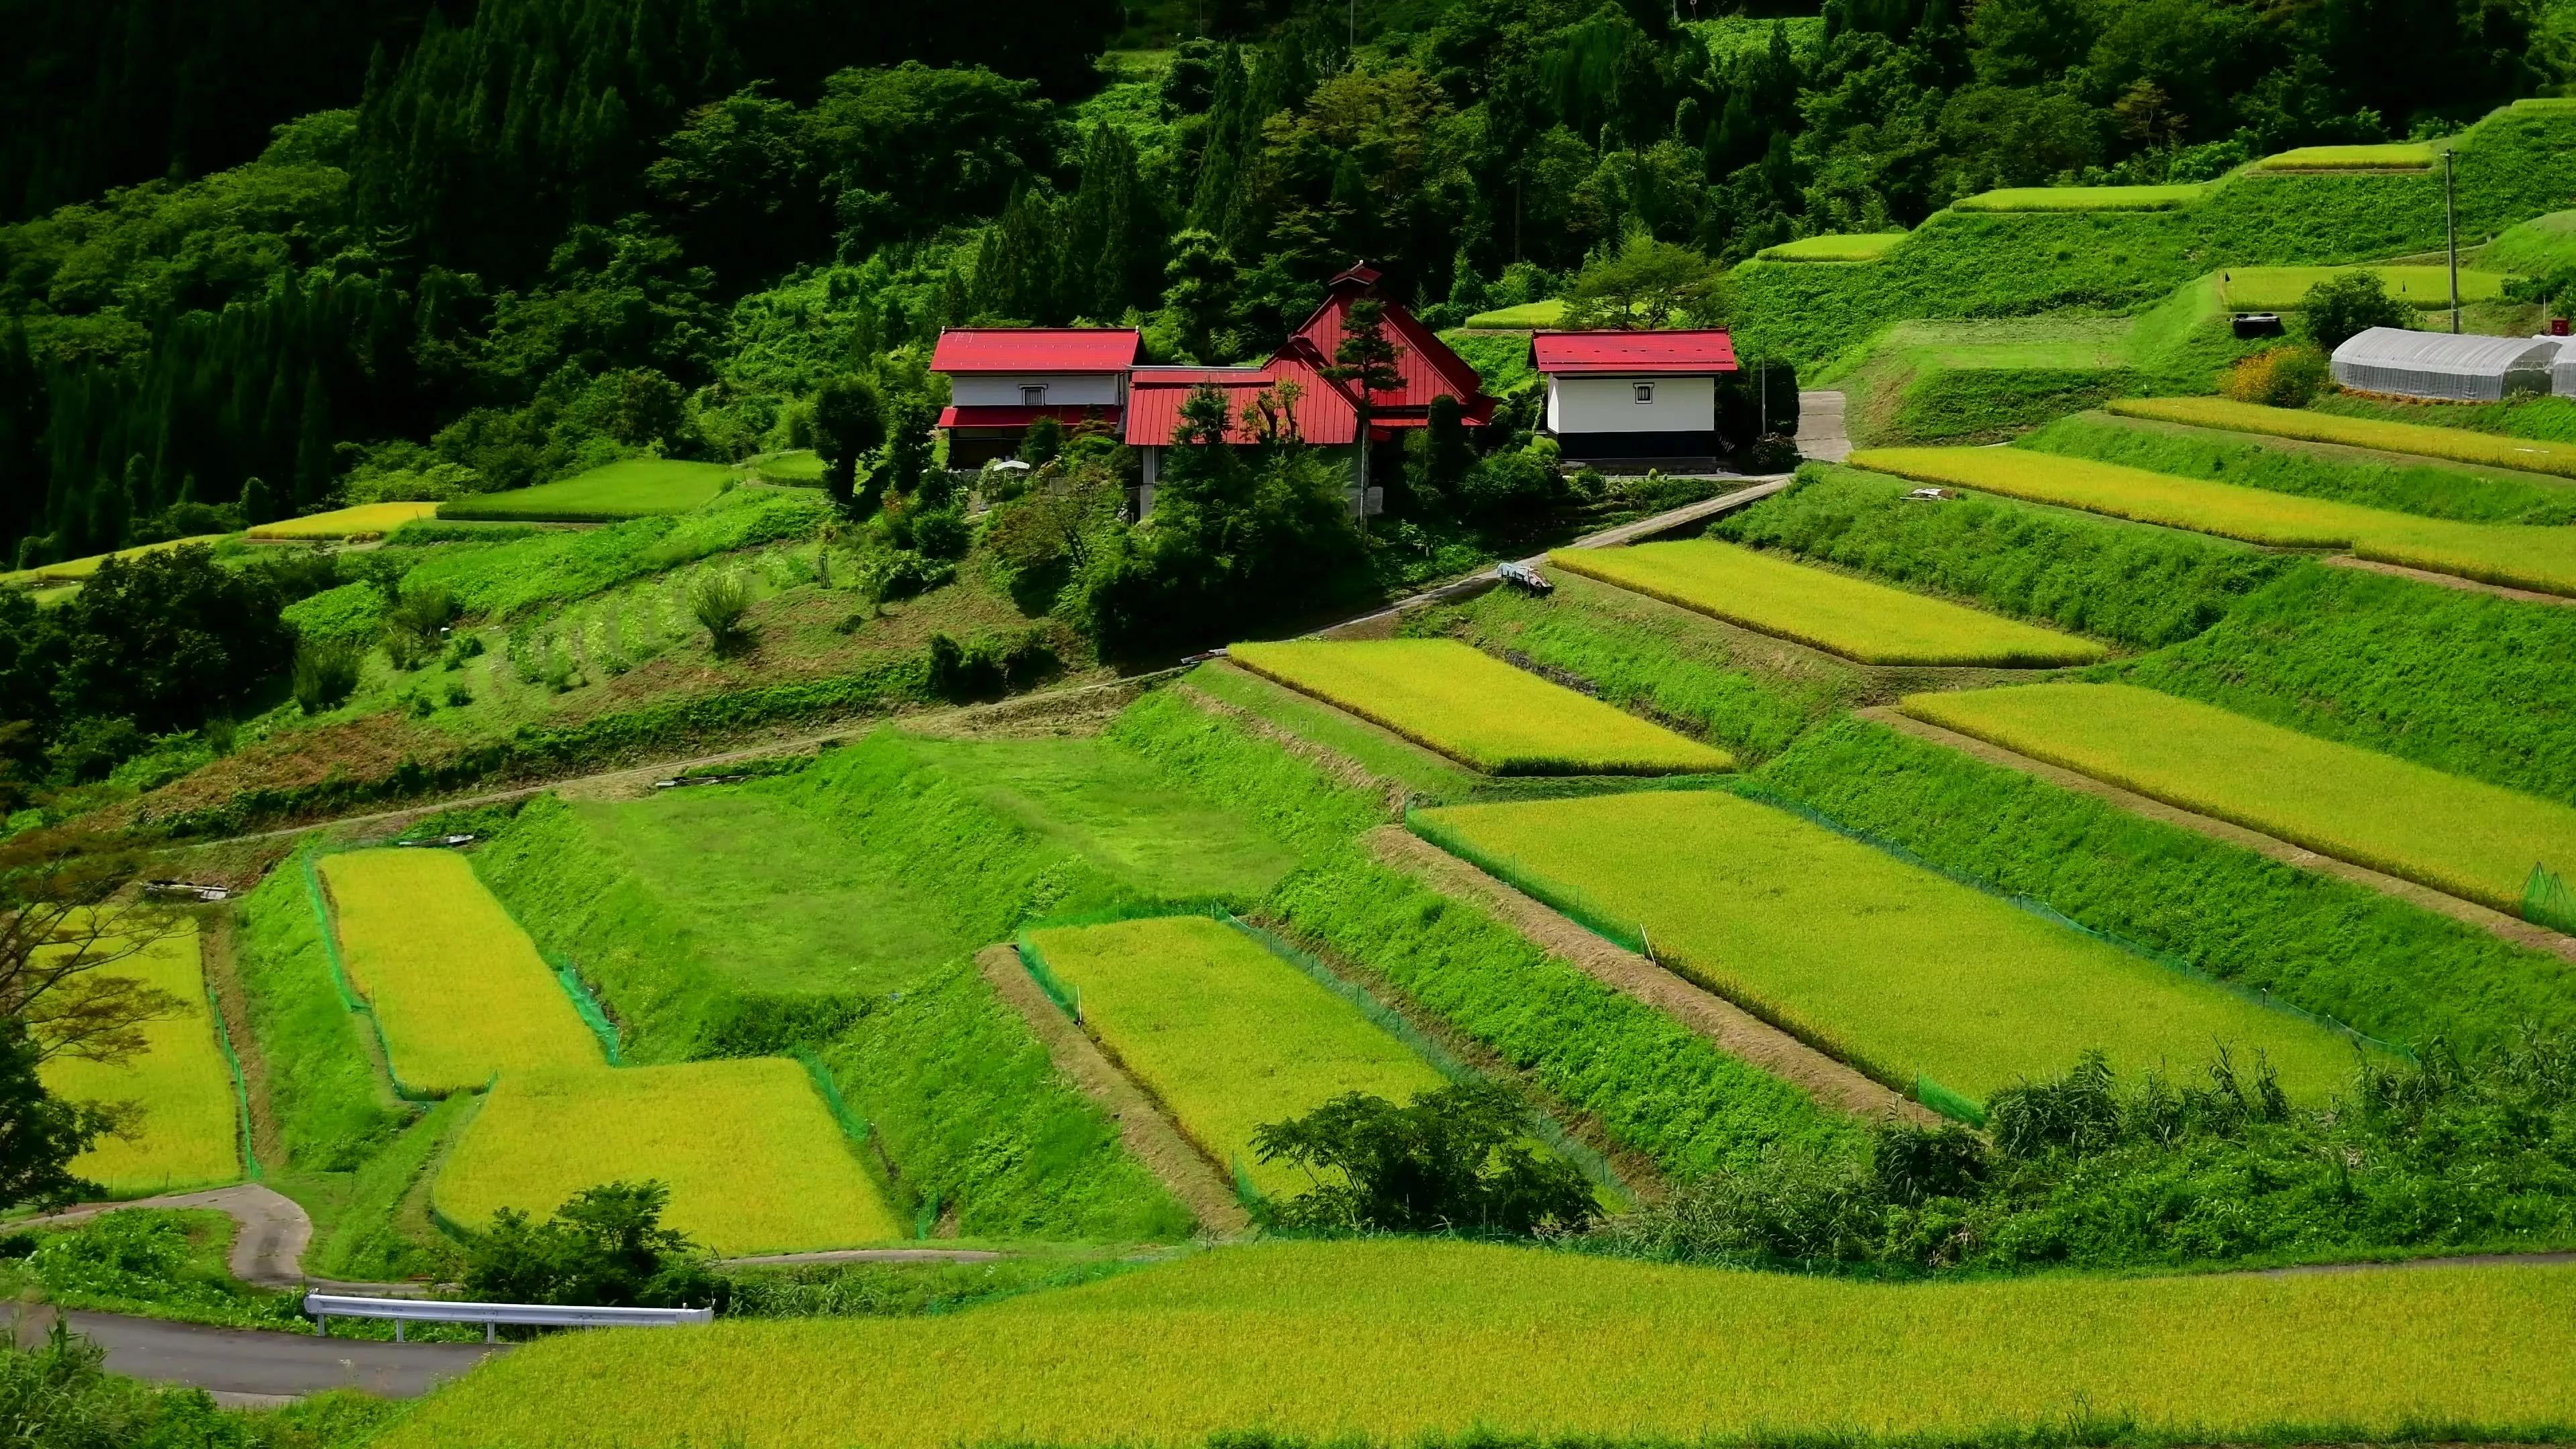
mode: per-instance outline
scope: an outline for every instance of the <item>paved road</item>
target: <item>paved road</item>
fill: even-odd
[[[1847,458],[1850,452],[1845,412],[1846,398],[1842,391],[1801,391],[1799,429],[1796,440],[1801,454],[1809,459],[1837,462]]]
[[[70,1328],[105,1348],[107,1369],[137,1378],[202,1387],[236,1402],[261,1402],[338,1388],[352,1388],[383,1397],[414,1397],[511,1346],[503,1345],[354,1341],[280,1332],[221,1328],[74,1310],[66,1315]],[[14,1325],[21,1342],[32,1341],[50,1326],[53,1310],[38,1306],[20,1310]]]

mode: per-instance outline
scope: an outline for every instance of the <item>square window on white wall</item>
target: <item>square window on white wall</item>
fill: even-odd
[[[1046,387],[1042,385],[1024,385],[1019,388],[1022,405],[1029,407],[1043,406],[1045,402]]]
[[[1655,384],[1651,383],[1635,383],[1634,388],[1634,401],[1640,404],[1651,404],[1654,399]]]

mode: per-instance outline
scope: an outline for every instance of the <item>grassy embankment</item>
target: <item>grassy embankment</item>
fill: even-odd
[[[2576,1387],[2563,1370],[2576,1342],[2576,1274],[2472,1268],[2296,1277],[2040,1278],[1904,1286],[1615,1262],[1523,1249],[1420,1242],[1267,1245],[1208,1253],[1071,1290],[913,1321],[719,1325],[689,1336],[572,1334],[522,1349],[439,1392],[384,1440],[385,1449],[479,1449],[541,1442],[571,1449],[631,1449],[745,1436],[774,1449],[833,1449],[857,1440],[896,1449],[971,1443],[1193,1445],[1248,1427],[1302,1442],[1654,1442],[1764,1436],[1784,1425],[1848,1425],[1859,1443],[1990,1440],[2062,1433],[2167,1440],[2505,1439],[2558,1436],[2576,1416]]]

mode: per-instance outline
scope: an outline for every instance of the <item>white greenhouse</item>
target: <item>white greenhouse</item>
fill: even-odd
[[[2332,355],[2332,375],[2341,386],[2359,391],[2464,401],[2492,401],[2520,393],[2550,393],[2561,340],[2547,337],[2505,337],[2425,332],[2374,326],[2345,341]]]

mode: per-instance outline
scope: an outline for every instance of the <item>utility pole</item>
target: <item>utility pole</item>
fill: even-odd
[[[2456,335],[2461,331],[2456,224],[2455,183],[2455,149],[2446,148],[2444,152],[2446,219],[2446,244],[2450,297],[2451,332]]]

